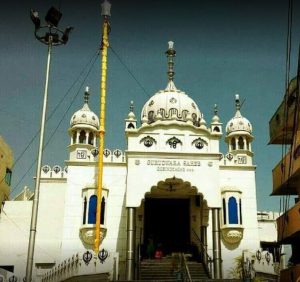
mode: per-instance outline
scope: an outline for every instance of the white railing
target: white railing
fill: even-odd
[[[70,258],[64,260],[43,275],[41,281],[44,282],[54,282],[63,281],[70,278],[78,276],[95,275],[105,274],[111,278],[118,277],[118,253],[107,253],[107,259],[101,261],[98,256],[94,255],[93,251],[86,251],[88,252],[78,253],[74,255]]]

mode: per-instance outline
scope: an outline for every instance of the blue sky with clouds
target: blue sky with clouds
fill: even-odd
[[[268,145],[268,122],[282,99],[285,85],[285,69],[288,1],[282,0],[262,0],[258,1],[234,0],[173,1],[169,0],[112,0],[110,44],[114,51],[109,50],[108,66],[107,123],[105,146],[111,149],[119,148],[125,149],[124,122],[128,112],[130,101],[134,101],[136,115],[139,116],[144,103],[157,91],[165,88],[167,81],[165,51],[169,40],[174,40],[177,53],[175,68],[175,83],[178,88],[184,91],[196,101],[207,122],[211,120],[214,104],[218,103],[220,116],[224,126],[234,113],[234,94],[239,93],[242,100],[246,99],[241,113],[250,120],[253,126],[255,139],[252,146],[255,156],[258,203],[259,210],[279,210],[279,197],[268,197],[272,190],[272,169],[281,157],[281,146]],[[52,111],[74,83],[74,86],[60,105],[46,126],[46,141],[52,137],[44,152],[43,164],[61,165],[68,156],[67,149],[69,142],[67,131],[71,115],[82,106],[84,87],[89,84],[91,90],[90,107],[99,114],[100,60],[98,56],[85,81],[82,81],[88,70],[84,68],[96,53],[101,41],[101,30],[100,1],[93,0],[85,1],[48,1],[26,0],[21,2],[11,1],[5,4],[2,10],[0,30],[1,35],[0,86],[0,133],[13,149],[15,158],[19,156],[39,128],[40,122],[44,87],[47,46],[40,43],[34,38],[33,25],[29,17],[30,7],[38,10],[42,18],[50,6],[61,6],[63,17],[60,23],[61,28],[70,25],[75,27],[66,46],[55,47],[53,51],[49,89],[48,114]],[[38,137],[14,167],[12,189],[15,196],[26,184],[33,189],[34,183],[32,179],[35,173],[35,164],[20,182],[20,180],[30,167],[37,155]],[[300,34],[300,3],[294,3],[291,63],[291,78],[296,74],[298,49]],[[224,153],[226,149],[224,141],[221,149]],[[128,68],[135,78],[128,71],[123,64]]]

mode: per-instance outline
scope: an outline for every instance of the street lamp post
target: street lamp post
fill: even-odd
[[[38,151],[38,158],[37,163],[35,187],[34,194],[34,198],[32,208],[29,243],[28,247],[26,271],[26,281],[31,282],[32,278],[32,274],[35,242],[37,222],[40,182],[41,167],[42,157],[44,142],[44,136],[45,122],[47,106],[48,88],[50,64],[51,60],[51,55],[52,47],[64,44],[66,44],[68,40],[69,34],[73,28],[71,27],[67,27],[64,32],[58,28],[58,24],[62,16],[62,13],[52,6],[48,11],[45,17],[46,24],[41,27],[41,22],[37,11],[31,10],[30,13],[31,19],[35,26],[35,37],[41,42],[47,45],[48,49],[44,95],[42,114],[41,123],[39,146]]]

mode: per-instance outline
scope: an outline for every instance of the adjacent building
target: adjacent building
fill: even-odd
[[[289,86],[284,96],[283,100],[274,114],[269,123],[270,129],[270,144],[282,144],[283,148],[283,154],[282,158],[273,170],[273,187],[272,196],[283,196],[282,206],[285,212],[277,219],[278,229],[278,243],[291,245],[292,251],[292,255],[289,261],[289,267],[281,271],[280,277],[280,281],[299,281],[300,275],[300,203],[299,199],[300,193],[300,148],[299,103],[299,75],[290,81]],[[290,208],[288,204],[291,198],[295,199],[294,205]]]
[[[1,136],[0,137],[0,202],[1,206],[0,207],[0,212],[5,201],[9,199],[11,182],[12,173],[13,159],[13,154],[11,149]]]

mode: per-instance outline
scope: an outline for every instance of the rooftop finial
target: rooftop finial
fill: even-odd
[[[239,94],[236,94],[235,96],[235,100],[236,110],[239,111],[240,109],[240,101]]]
[[[216,115],[217,117],[218,113],[218,107],[216,103],[214,106],[214,115]]]
[[[101,5],[102,8],[101,15],[105,17],[110,17],[111,15],[110,11],[111,7],[111,5],[109,1],[105,0],[104,1]]]
[[[174,72],[174,57],[176,56],[176,52],[174,48],[174,43],[173,41],[169,41],[168,44],[168,50],[166,52],[168,60],[168,73],[167,71],[169,81],[173,81],[175,73]]]
[[[134,110],[134,103],[135,102],[131,101],[130,106],[130,112],[133,112]]]
[[[89,88],[87,85],[85,90],[84,97],[84,103],[87,104],[88,104],[90,92],[89,94]]]

